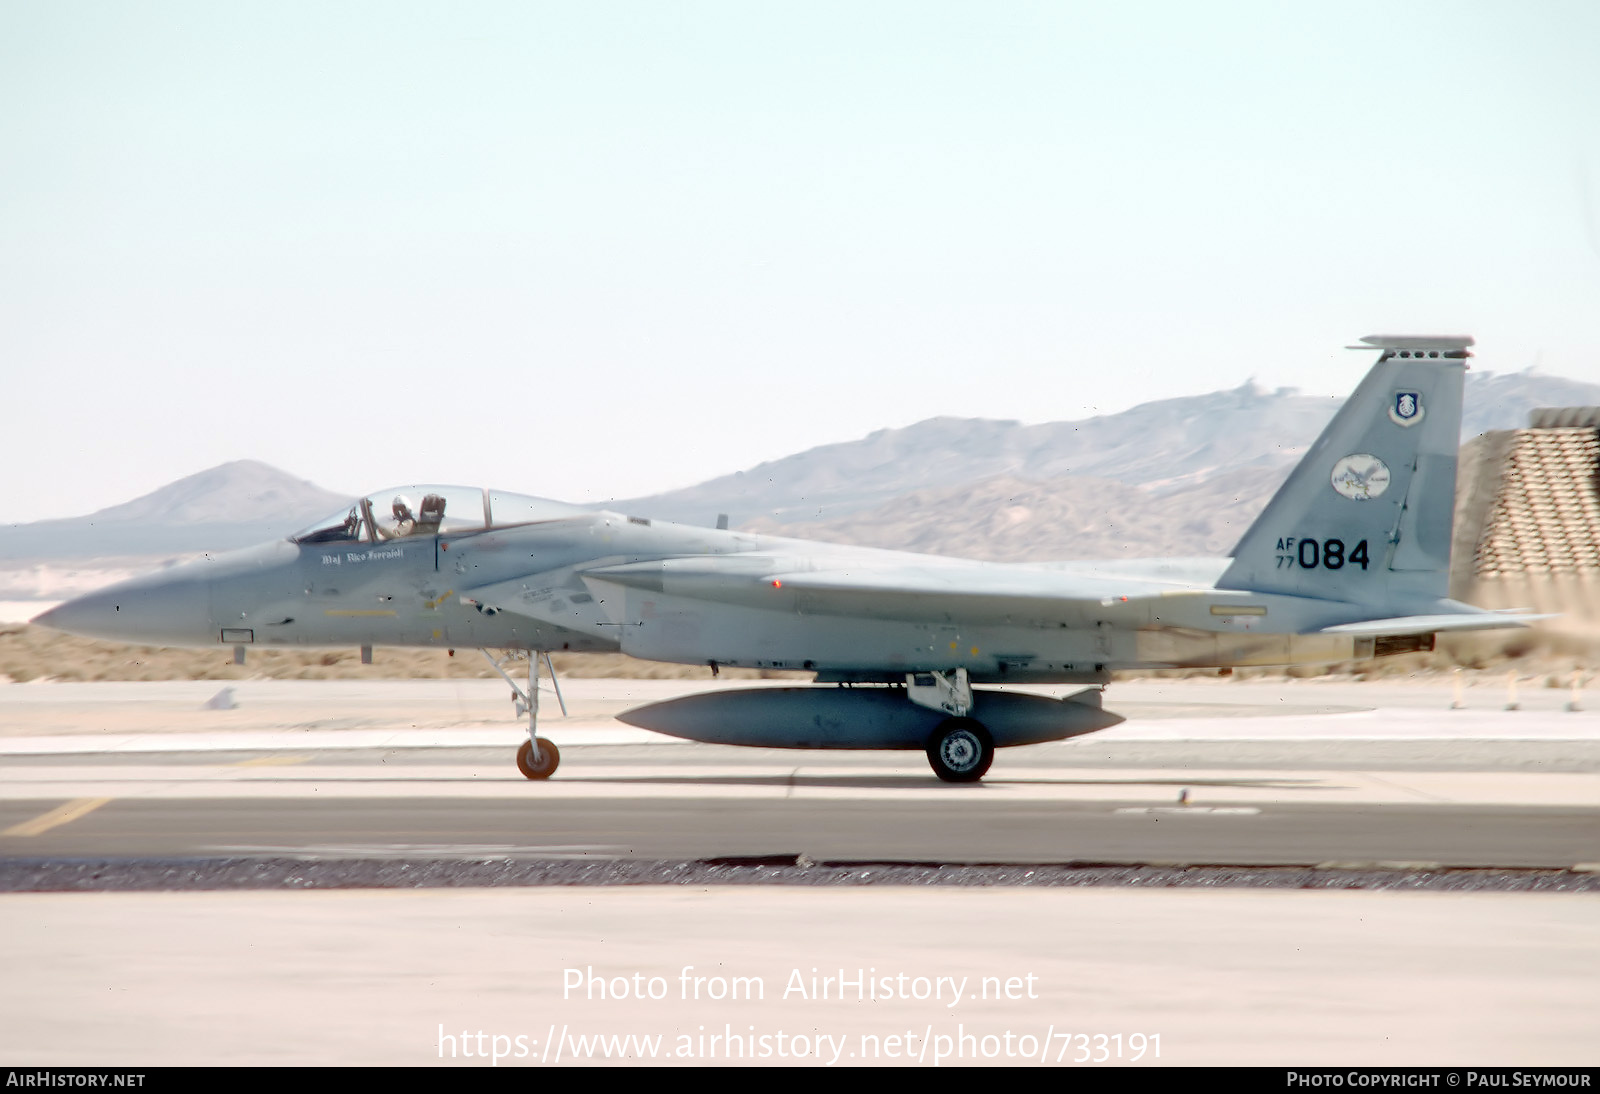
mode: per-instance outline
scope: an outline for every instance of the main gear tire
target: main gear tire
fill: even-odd
[[[967,783],[979,781],[993,763],[994,745],[990,734],[982,724],[972,718],[951,718],[941,723],[929,739],[926,749],[928,760],[935,774],[943,781],[955,783]]]

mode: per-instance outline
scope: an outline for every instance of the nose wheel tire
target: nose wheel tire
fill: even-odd
[[[991,736],[981,723],[969,718],[951,718],[940,724],[929,740],[926,751],[929,762],[938,778],[947,782],[976,782],[987,772],[993,760],[994,748]]]
[[[536,764],[533,759],[533,750],[531,741],[523,741],[516,754],[516,763],[522,774],[530,780],[539,780],[548,779],[557,769],[560,759],[559,749],[547,739],[538,738],[539,759]]]

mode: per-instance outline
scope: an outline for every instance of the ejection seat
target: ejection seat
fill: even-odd
[[[430,493],[423,497],[415,522],[414,534],[430,534],[437,533],[442,523],[445,514],[446,500],[439,494]]]

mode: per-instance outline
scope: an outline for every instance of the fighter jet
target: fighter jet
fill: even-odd
[[[280,646],[420,646],[509,651],[493,662],[510,683],[529,732],[516,760],[527,779],[548,779],[560,762],[557,748],[537,734],[540,667],[552,651],[616,651],[660,662],[812,672],[813,684],[708,692],[630,710],[623,721],[695,741],[760,747],[923,750],[940,780],[974,782],[988,771],[996,748],[1068,738],[1122,721],[1100,705],[1115,670],[1325,663],[1431,649],[1437,633],[1525,625],[1525,620],[1451,601],[1447,595],[1457,453],[1469,336],[1374,336],[1362,340],[1380,358],[1228,557],[1006,564],[834,545],[672,524],[489,489],[419,485],[374,493],[285,539],[161,570],[62,604],[34,622],[105,639],[177,645]],[[1086,685],[1063,699],[1006,685]],[[526,686],[507,673],[506,656],[527,662]]]

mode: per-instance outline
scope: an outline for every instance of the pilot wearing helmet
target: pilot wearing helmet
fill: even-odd
[[[379,536],[386,539],[403,538],[411,535],[415,532],[417,523],[408,498],[404,495],[398,495],[394,498],[392,506],[393,526],[386,529],[382,524],[378,525]]]

